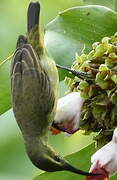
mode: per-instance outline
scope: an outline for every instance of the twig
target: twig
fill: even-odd
[[[13,54],[12,54],[0,63],[0,67],[4,64],[10,59],[13,57]]]

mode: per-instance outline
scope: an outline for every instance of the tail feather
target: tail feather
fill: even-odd
[[[40,6],[39,2],[31,2],[28,9],[27,20],[27,25],[28,39],[28,43],[31,44],[31,45],[37,54],[39,58],[41,54],[42,55],[44,52],[43,44],[41,40],[41,36],[39,30],[39,22],[40,10]]]
[[[30,4],[28,10],[28,18],[27,16],[28,20],[27,29],[28,33],[29,33],[34,29],[37,24],[38,27],[39,23],[39,19],[40,11],[40,6],[39,2],[33,2],[31,3]]]

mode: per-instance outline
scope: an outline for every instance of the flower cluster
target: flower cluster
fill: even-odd
[[[82,93],[81,94],[81,95],[85,100],[82,110],[81,117],[81,122],[80,127],[84,130],[86,134],[90,134],[90,132],[99,132],[97,136],[98,137],[95,137],[96,140],[98,145],[102,145],[105,144],[110,141],[113,133],[113,131],[117,125],[117,32],[115,35],[110,38],[109,37],[105,37],[100,41],[102,42],[97,42],[92,45],[92,51],[88,54],[82,54],[81,56],[77,56],[75,61],[72,66],[72,69],[79,70],[83,72],[87,72],[87,76],[83,80],[78,78],[79,77],[74,77],[74,79],[66,78],[65,81],[69,88],[71,93],[73,91]]]

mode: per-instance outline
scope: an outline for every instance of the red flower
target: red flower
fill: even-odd
[[[91,172],[94,173],[98,173],[102,175],[94,176],[88,176],[87,175],[86,180],[109,180],[109,175],[107,171],[103,168],[102,169],[99,165]]]
[[[113,136],[111,141],[100,149],[95,153],[94,154],[91,158],[92,166],[91,164],[90,172],[97,173],[101,173],[102,175],[95,177],[87,177],[87,180],[108,180],[110,176],[114,175],[117,171],[117,127],[114,131]]]

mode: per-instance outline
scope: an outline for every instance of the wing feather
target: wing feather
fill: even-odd
[[[55,100],[54,93],[51,86],[51,83],[47,74],[41,66],[40,62],[34,51],[31,46],[32,45],[26,44],[25,45],[17,49],[15,53],[12,65],[12,71],[11,75],[12,85],[12,90],[13,108],[15,115],[17,121],[20,127],[26,134],[28,133],[31,135],[36,135],[43,131],[43,128],[49,124],[49,120],[48,116],[52,113],[54,105]]]

